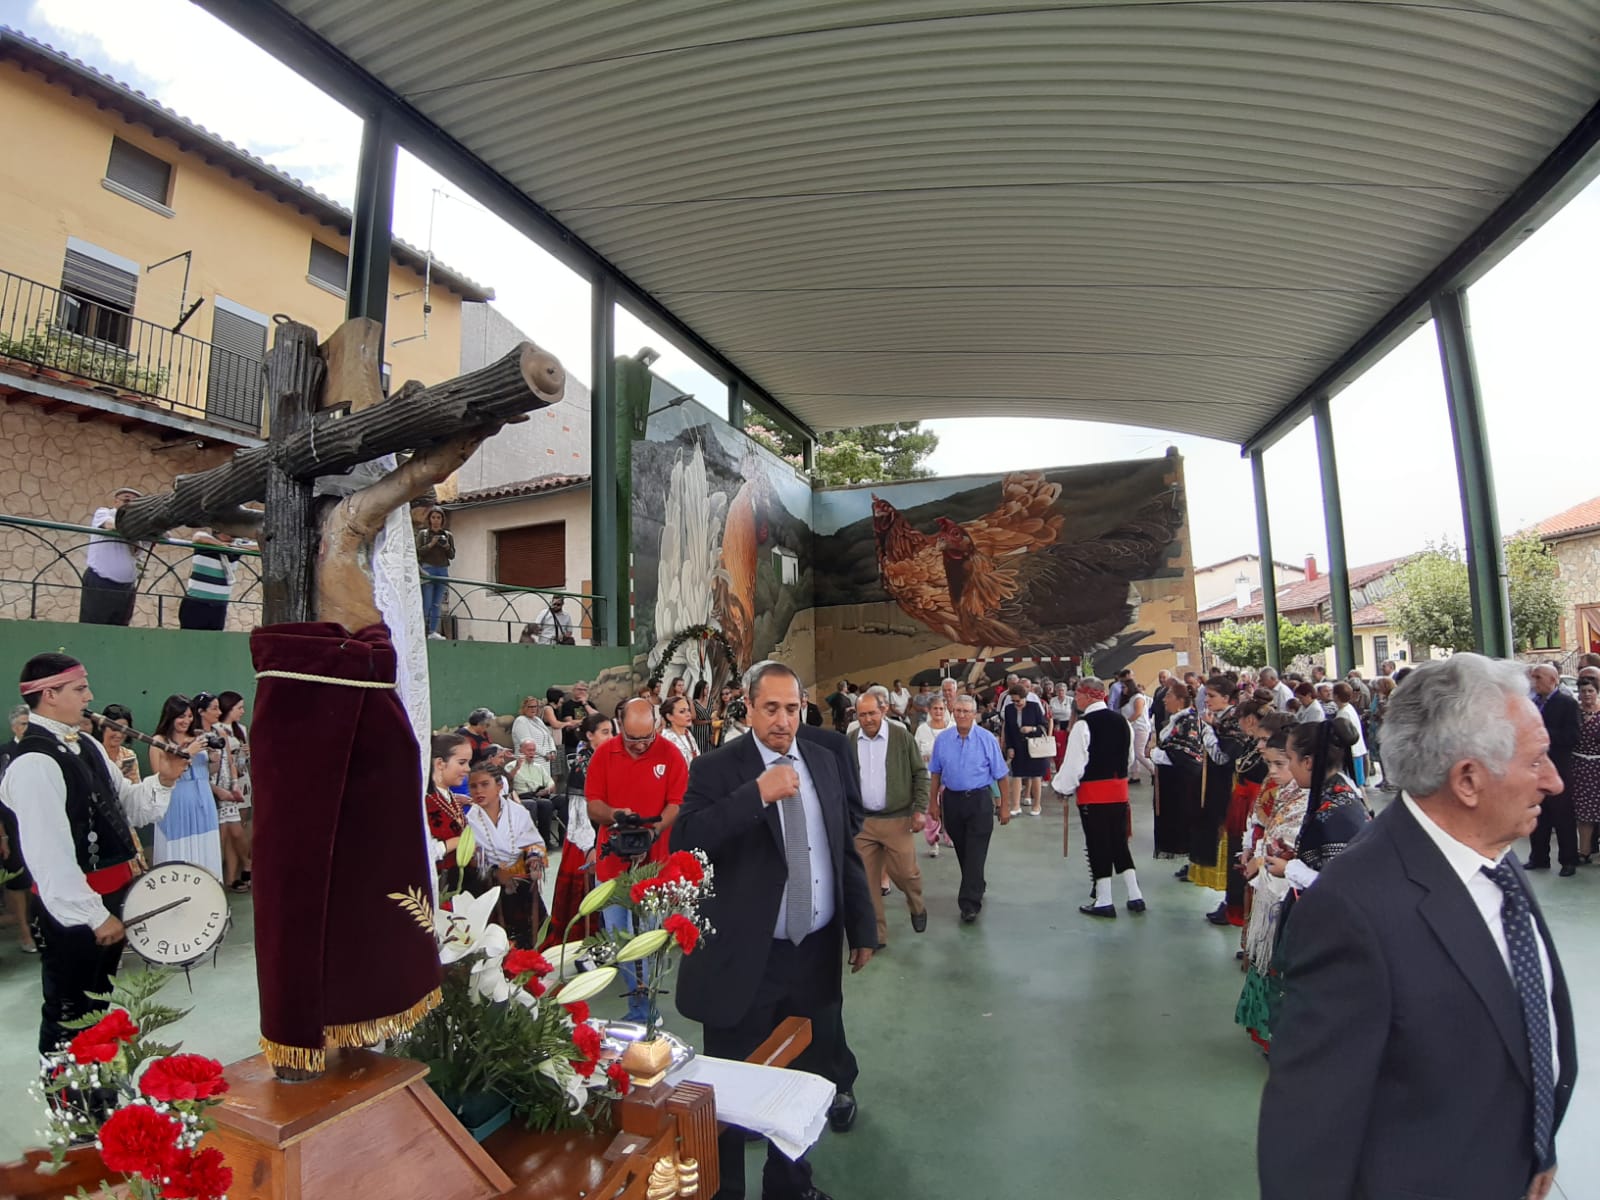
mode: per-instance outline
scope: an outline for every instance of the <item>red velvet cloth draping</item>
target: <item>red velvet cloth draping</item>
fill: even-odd
[[[325,1048],[362,1045],[403,1032],[438,1002],[441,973],[435,937],[416,912],[390,897],[409,894],[428,907],[432,872],[422,814],[421,756],[407,714],[394,687],[358,687],[357,683],[393,684],[396,656],[384,625],[351,633],[336,623],[298,623],[257,628],[250,640],[259,681],[250,729],[255,812],[253,872],[256,950],[263,1048],[273,1065],[320,1071]],[[317,676],[329,681],[286,678],[261,672]]]

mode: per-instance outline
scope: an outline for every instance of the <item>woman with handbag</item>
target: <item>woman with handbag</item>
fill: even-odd
[[[1024,801],[1028,802],[1032,816],[1042,816],[1041,798],[1043,781],[1054,761],[1055,741],[1050,731],[1050,717],[1042,702],[1020,681],[1011,686],[1003,714],[1004,742],[1011,764],[1011,807],[1007,816],[1002,800],[1002,824],[1021,812]]]

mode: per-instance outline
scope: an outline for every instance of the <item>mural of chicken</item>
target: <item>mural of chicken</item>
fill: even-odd
[[[931,536],[916,529],[889,502],[873,497],[873,523],[882,585],[904,612],[957,644],[1059,655],[1084,654],[1103,645],[1134,621],[1136,596],[1131,581],[1151,577],[1166,563],[1167,551],[1184,521],[1176,489],[1158,494],[1096,536],[1067,543],[1060,538],[1064,517],[1059,508],[1060,487],[1037,473],[1015,473],[1001,480],[1001,503],[987,515],[963,523],[941,515]]]

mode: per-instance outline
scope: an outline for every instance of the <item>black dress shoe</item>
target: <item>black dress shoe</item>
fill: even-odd
[[[911,915],[911,924],[914,931],[919,933],[924,932],[927,926],[927,914],[924,910],[924,912]]]
[[[1188,881],[1190,868],[1189,865],[1186,865],[1174,873],[1174,877],[1179,880]]]
[[[837,1133],[848,1132],[854,1125],[858,1111],[857,1104],[851,1092],[841,1090],[836,1096],[828,1111],[828,1121],[833,1131]]]
[[[1225,926],[1229,924],[1228,918],[1225,905],[1219,905],[1218,908],[1205,915],[1205,919],[1210,923],[1217,926]]]
[[[1576,875],[1577,869],[1574,864],[1562,865],[1558,873],[1560,877],[1571,877]]]
[[[978,918],[978,912],[973,910],[962,910],[960,918],[961,922],[965,924],[975,923]]]
[[[1079,905],[1079,912],[1092,917],[1105,918],[1115,918],[1117,914],[1114,905],[1097,906],[1092,904]]]
[[[1142,913],[1146,912],[1147,907],[1145,899],[1141,899],[1129,900],[1126,905],[1129,912],[1136,913]]]
[[[1522,864],[1524,870],[1541,870],[1548,869],[1550,865],[1549,861],[1537,862],[1530,859]]]

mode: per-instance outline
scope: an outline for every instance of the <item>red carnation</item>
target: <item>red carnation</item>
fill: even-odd
[[[504,960],[503,968],[507,978],[513,978],[525,974],[543,976],[552,972],[554,968],[537,950],[513,950]]]
[[[543,996],[547,989],[545,984],[537,978],[532,978],[524,986],[524,990],[528,992],[536,998]]]
[[[657,882],[657,878],[653,878],[641,880],[633,884],[630,890],[630,899],[636,905],[641,904],[646,895]]]
[[[138,1035],[139,1029],[124,1010],[116,1009],[110,1011],[96,1024],[78,1034],[69,1044],[68,1050],[76,1063],[104,1063],[112,1060],[122,1044],[130,1041]]]
[[[100,1130],[101,1158],[106,1168],[111,1171],[157,1178],[175,1149],[180,1127],[176,1121],[144,1104],[132,1104],[114,1112]]]
[[[591,1013],[590,1008],[586,1001],[576,1001],[564,1006],[569,1015],[576,1025],[581,1025],[587,1022],[590,1018]]]
[[[598,1060],[602,1047],[602,1040],[600,1032],[592,1025],[584,1023],[575,1026],[573,1033],[573,1041],[579,1052],[587,1059],[591,1061]]]
[[[607,1077],[617,1092],[622,1095],[626,1095],[631,1087],[631,1078],[628,1072],[617,1062],[612,1062],[606,1069]]]
[[[580,1077],[587,1078],[592,1077],[596,1069],[597,1063],[593,1060],[586,1060],[582,1061],[573,1061],[572,1065],[575,1071]]]
[[[671,854],[668,861],[668,868],[679,878],[689,883],[697,885],[704,881],[704,870],[698,858],[690,851],[678,851]]]
[[[700,936],[700,930],[691,920],[680,914],[674,914],[664,921],[663,928],[674,936],[683,953],[687,955],[694,951]]]
[[[176,1054],[150,1062],[140,1081],[141,1092],[152,1099],[165,1102],[207,1099],[227,1091],[229,1086],[222,1076],[222,1067],[219,1062],[197,1054]]]
[[[225,1163],[222,1153],[213,1147],[193,1152],[175,1151],[164,1166],[165,1182],[160,1193],[164,1200],[221,1200],[233,1183],[233,1172]]]

